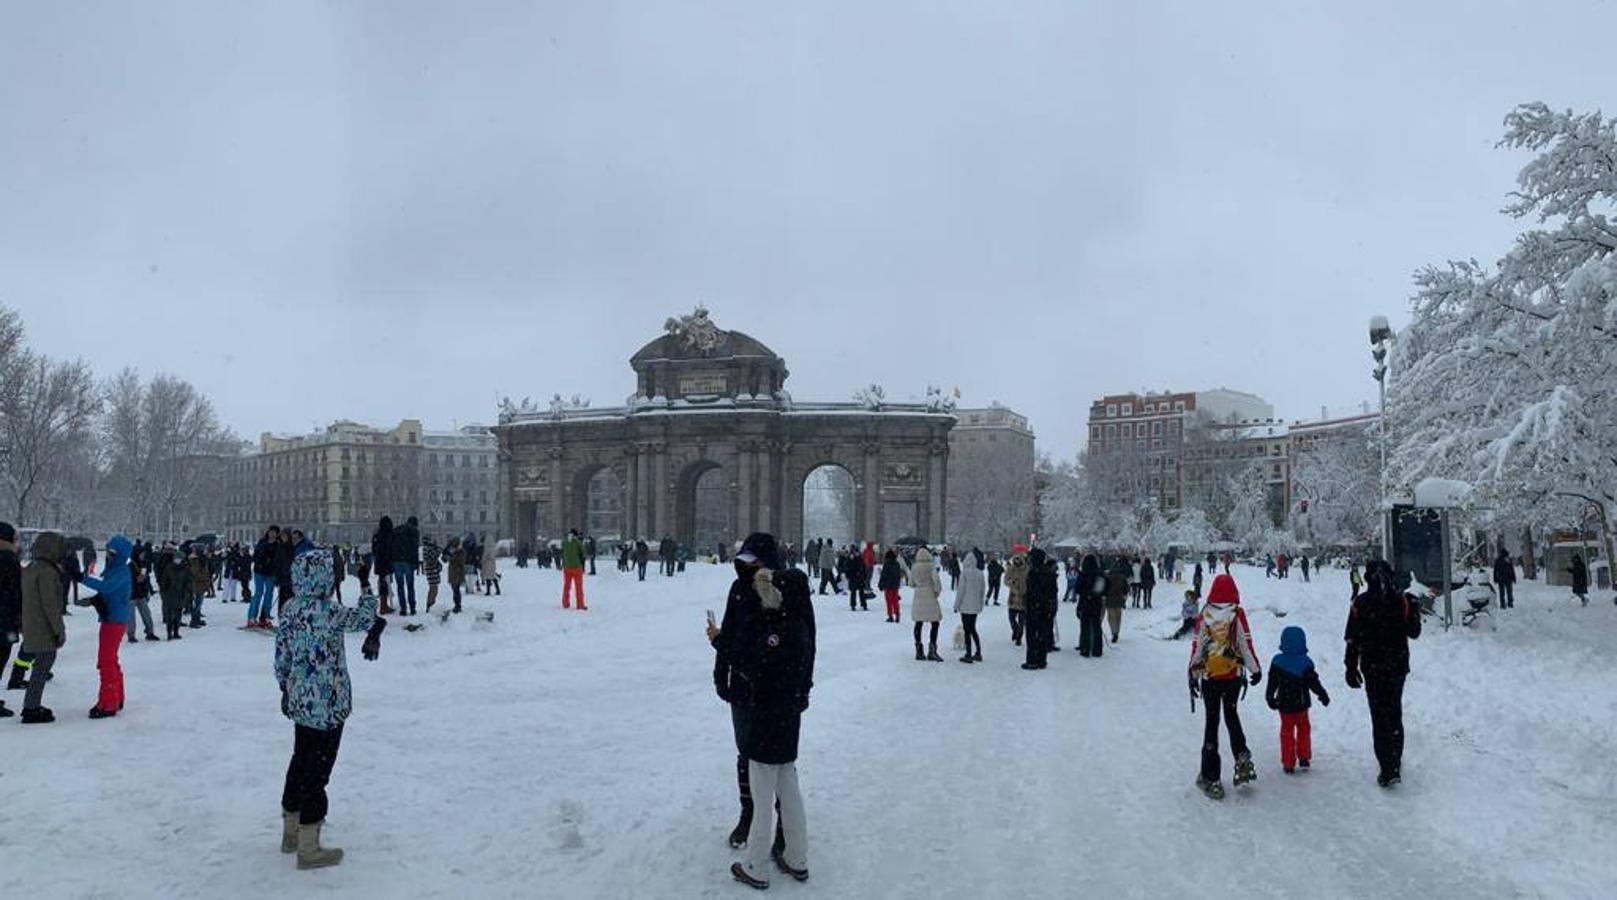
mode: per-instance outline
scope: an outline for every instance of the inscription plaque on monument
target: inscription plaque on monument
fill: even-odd
[[[679,396],[697,396],[722,395],[726,393],[727,381],[723,373],[696,373],[678,376],[677,387]]]

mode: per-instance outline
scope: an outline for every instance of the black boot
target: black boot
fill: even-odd
[[[918,661],[924,661],[926,657],[923,650],[923,644],[919,641],[915,641],[915,659]]]
[[[930,661],[935,661],[942,662],[942,658],[937,651],[936,641],[930,642],[927,654],[926,659]]]
[[[751,801],[743,801],[739,822],[729,835],[729,843],[732,849],[739,849],[745,846],[747,842],[753,815],[753,806]]]

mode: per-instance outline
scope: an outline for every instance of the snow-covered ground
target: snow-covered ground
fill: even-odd
[[[1062,647],[1045,672],[1023,672],[1000,606],[984,616],[985,664],[914,662],[908,630],[828,596],[820,602],[817,683],[799,764],[809,810],[811,882],[776,881],[772,895],[841,897],[1054,897],[1094,891],[1110,897],[1617,897],[1617,787],[1612,754],[1617,742],[1617,613],[1608,594],[1580,609],[1561,592],[1523,583],[1517,610],[1496,613],[1496,629],[1431,628],[1416,646],[1406,703],[1408,745],[1401,789],[1378,790],[1363,697],[1342,684],[1340,636],[1348,591],[1345,573],[1332,571],[1311,585],[1236,569],[1266,666],[1283,624],[1303,624],[1334,703],[1314,710],[1315,771],[1289,778],[1278,769],[1277,720],[1255,688],[1242,705],[1260,780],[1218,804],[1193,789],[1202,718],[1191,714],[1184,678],[1186,643],[1166,641],[1179,607],[1172,586],[1160,587],[1155,611],[1126,612],[1124,637],[1099,661],[1078,658],[1072,605],[1061,605]],[[61,719],[49,727],[0,722],[0,883],[29,897],[750,897],[729,879],[726,837],[736,814],[730,717],[712,691],[702,610],[721,610],[730,574],[711,565],[641,584],[606,567],[588,582],[590,612],[561,611],[556,573],[506,569],[504,598],[470,598],[467,614],[412,634],[390,627],[378,663],[350,651],[356,702],[333,779],[327,841],[349,851],[340,868],[300,873],[279,850],[278,797],[293,732],[279,713],[268,638],[234,629],[245,608],[209,602],[211,625],[175,643],[124,646],[129,708],[114,721],[88,721],[95,681],[92,618],[80,611],[46,699]]]

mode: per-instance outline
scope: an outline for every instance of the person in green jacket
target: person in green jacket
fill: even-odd
[[[561,548],[561,559],[563,574],[563,589],[561,601],[564,609],[570,608],[570,599],[575,588],[577,596],[577,610],[586,611],[583,576],[584,558],[582,543],[576,530],[569,530]]]

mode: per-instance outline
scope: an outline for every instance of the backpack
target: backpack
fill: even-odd
[[[1217,680],[1235,677],[1244,665],[1239,645],[1238,613],[1239,607],[1233,604],[1210,604],[1204,607],[1201,615],[1205,678]]]

